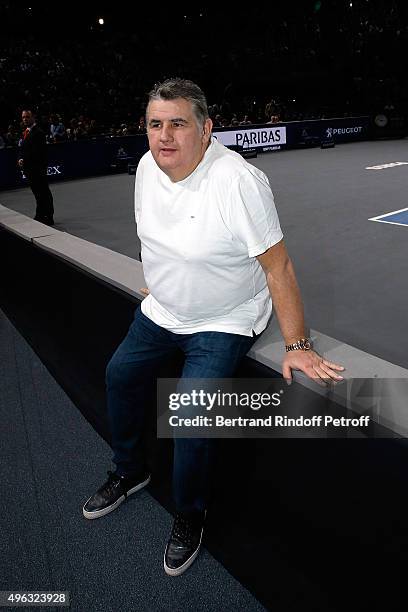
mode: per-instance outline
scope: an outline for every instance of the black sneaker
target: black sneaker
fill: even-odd
[[[53,226],[54,224],[54,220],[52,216],[37,216],[37,214],[34,218],[34,220],[36,220],[40,222],[49,226]]]
[[[108,471],[108,479],[85,503],[83,507],[83,513],[86,519],[93,519],[101,517],[113,511],[130,495],[145,487],[150,481],[150,474],[145,473],[142,477],[136,478],[132,478],[124,476],[121,477],[111,471]]]
[[[168,575],[175,576],[182,574],[193,562],[198,555],[202,539],[206,511],[192,514],[184,514],[178,513],[175,518],[171,534],[164,555],[164,567],[165,571]]]

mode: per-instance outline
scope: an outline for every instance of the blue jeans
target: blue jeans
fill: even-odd
[[[142,435],[149,388],[162,361],[181,349],[185,356],[182,378],[227,378],[233,375],[240,361],[249,350],[257,338],[221,332],[201,332],[190,334],[175,334],[157,325],[143,314],[139,305],[127,335],[112,357],[106,369],[107,403],[112,437],[113,459],[119,475],[130,475],[138,473],[144,464],[142,445]],[[212,462],[214,451],[214,440],[197,438],[176,438],[174,442],[173,495],[177,510],[183,512],[200,511],[206,508],[209,495]]]

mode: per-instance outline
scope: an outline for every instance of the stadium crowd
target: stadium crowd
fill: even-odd
[[[389,113],[405,111],[408,98],[408,88],[404,77],[408,36],[407,9],[402,2],[393,0],[386,4],[377,0],[335,1],[328,3],[319,0],[315,2],[276,2],[271,16],[267,8],[235,9],[233,14],[223,15],[212,10],[183,14],[150,16],[147,9],[139,9],[141,17],[136,23],[108,15],[104,26],[99,26],[91,4],[78,21],[68,18],[50,31],[49,23],[21,5],[6,3],[0,7],[3,31],[0,47],[0,147],[15,146],[21,135],[19,117],[23,108],[31,108],[39,113],[39,122],[45,127],[49,143],[111,135],[139,134],[145,132],[143,99],[155,80],[176,75],[196,79],[208,93],[211,116],[217,127],[375,113],[385,110]],[[173,18],[171,31],[152,37],[152,28],[161,33],[169,18]]]

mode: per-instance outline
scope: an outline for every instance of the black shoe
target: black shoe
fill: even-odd
[[[83,513],[86,519],[93,519],[101,517],[113,511],[130,495],[146,486],[150,480],[150,474],[146,473],[141,477],[137,478],[132,478],[124,476],[121,477],[111,471],[108,471],[108,479],[85,503],[83,507]]]
[[[34,220],[38,221],[44,224],[49,226],[53,226],[54,225],[54,221],[53,217],[45,216],[44,217],[35,215]]]
[[[184,514],[178,513],[174,521],[172,531],[164,555],[164,567],[165,571],[168,575],[175,576],[182,574],[193,562],[198,555],[202,539],[206,511],[192,514]]]

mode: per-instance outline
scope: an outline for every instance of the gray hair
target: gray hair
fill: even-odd
[[[153,100],[173,100],[179,98],[185,99],[191,103],[193,112],[201,128],[209,117],[206,98],[204,93],[199,86],[190,80],[178,78],[170,78],[160,83],[156,83],[148,95],[148,100],[149,104]]]

